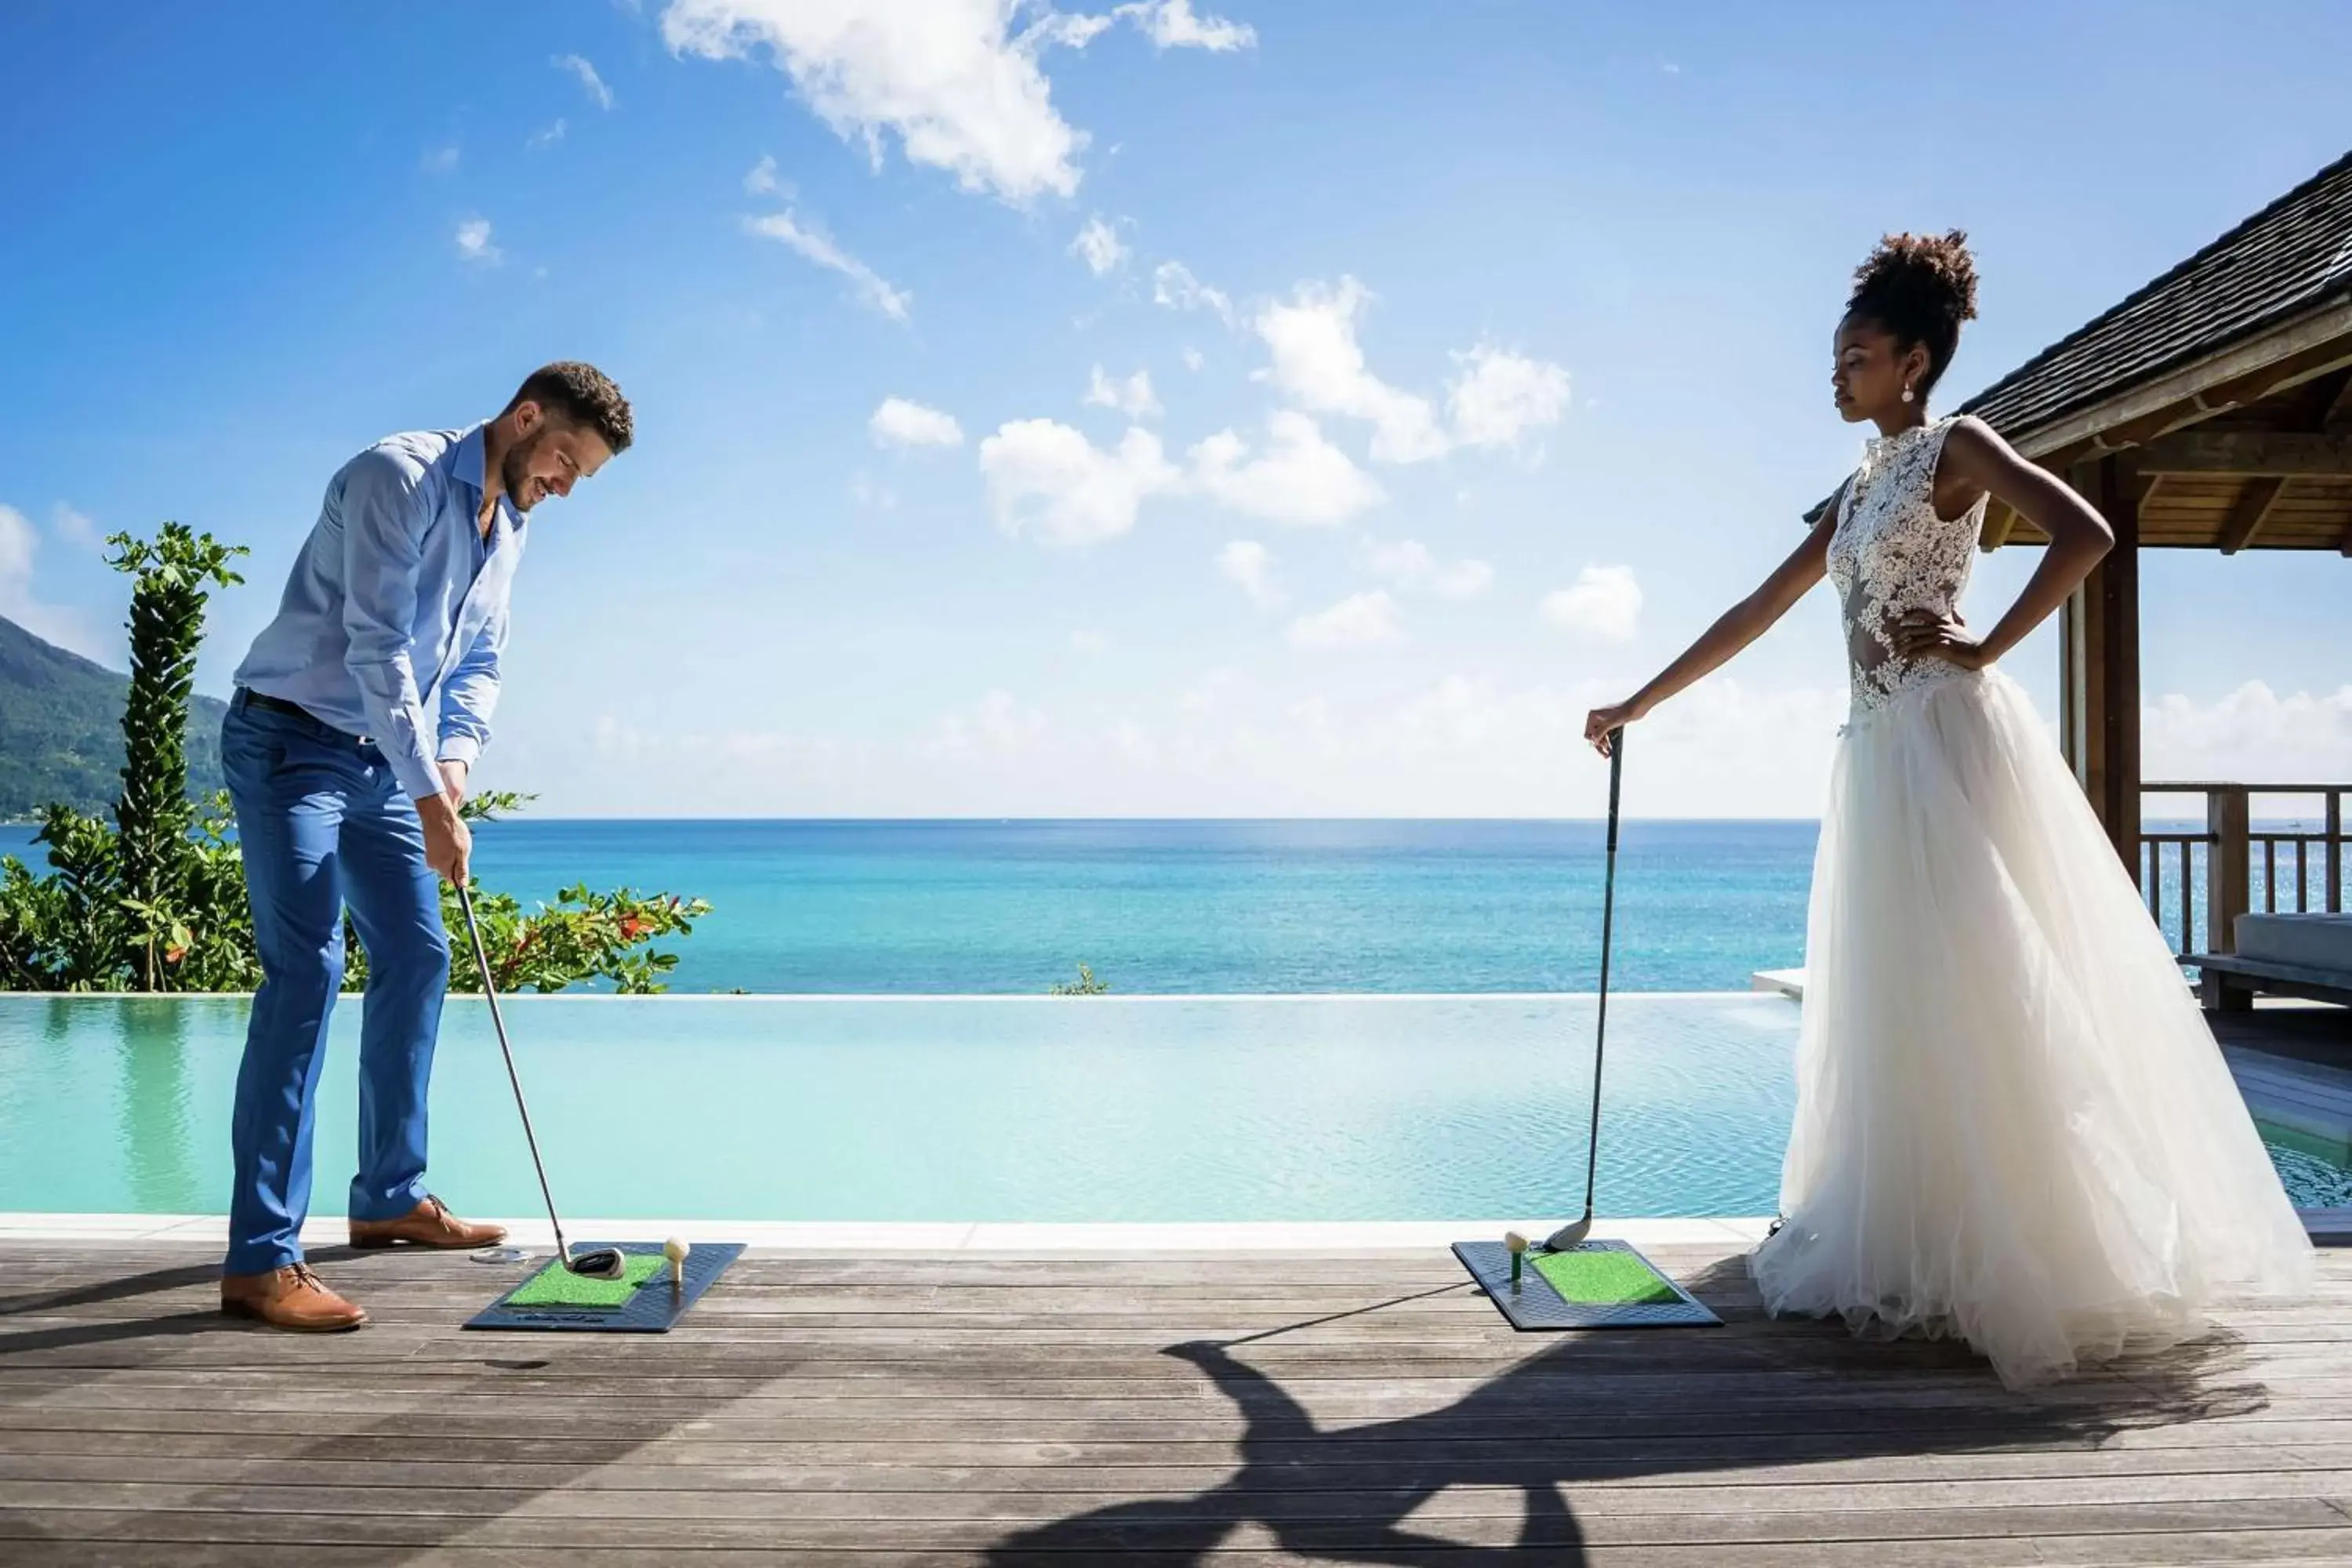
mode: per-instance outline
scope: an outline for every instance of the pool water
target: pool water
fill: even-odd
[[[504,1008],[558,1203],[578,1216],[763,1220],[1175,1221],[1450,1219],[1569,1212],[1580,1201],[1592,1061],[1593,998],[1575,995],[1316,996],[1276,997],[512,998]],[[245,998],[0,997],[0,1211],[206,1214],[226,1208],[228,1113],[248,1006]],[[1772,1214],[1792,1104],[1798,1008],[1777,995],[1645,994],[1612,998],[1598,1208],[1614,1218]],[[431,1181],[462,1213],[529,1216],[541,1206],[486,1008],[478,999],[449,999],[434,1075]],[[358,1006],[337,1010],[318,1108],[316,1205],[332,1215],[353,1163]],[[2305,1150],[2274,1148],[2290,1190],[2305,1205],[2346,1202],[2347,1173]]]

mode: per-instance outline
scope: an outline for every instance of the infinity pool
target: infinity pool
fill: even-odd
[[[1591,1066],[1591,997],[1463,996],[512,999],[507,1020],[560,1204],[581,1216],[769,1220],[1171,1221],[1452,1219],[1566,1210],[1580,1195]],[[243,998],[0,998],[0,1211],[206,1213],[226,1207],[228,1111],[248,1005]],[[1776,995],[1650,994],[1612,998],[1599,1207],[1612,1217],[1772,1214],[1790,1110],[1798,1008]],[[541,1205],[485,1006],[450,999],[434,1079],[432,1182],[466,1213],[528,1216]],[[353,1163],[358,1007],[339,1008],[321,1089],[316,1202],[331,1215]],[[2344,1202],[2345,1173],[2306,1152],[2274,1150],[2291,1190],[2306,1205]]]

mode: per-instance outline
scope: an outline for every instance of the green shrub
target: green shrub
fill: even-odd
[[[15,857],[0,858],[0,991],[247,991],[261,979],[229,799],[224,791],[198,803],[187,800],[184,741],[208,587],[242,582],[226,563],[246,552],[169,521],[152,542],[115,534],[110,563],[135,578],[129,623],[132,671],[123,720],[126,761],[113,824],[59,804],[45,808],[36,841],[47,847],[49,870],[39,875]],[[580,884],[527,913],[512,896],[482,892],[470,889],[497,988],[551,992],[602,978],[628,994],[660,993],[677,958],[646,946],[660,937],[688,934],[709,904],[665,893],[595,892]],[[478,993],[482,984],[453,887],[443,884],[444,916],[452,938],[451,989]],[[483,822],[520,809],[528,796],[490,791],[466,803],[467,819]],[[364,986],[365,952],[346,920],[346,990]]]

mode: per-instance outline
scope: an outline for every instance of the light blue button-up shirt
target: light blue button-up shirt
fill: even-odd
[[[262,631],[233,677],[235,684],[297,704],[328,724],[374,740],[409,795],[420,800],[441,791],[436,758],[474,763],[487,742],[499,689],[511,584],[524,545],[523,518],[501,497],[488,541],[478,524],[486,482],[483,426],[460,430],[413,432],[387,437],[343,465],[328,486],[320,517],[294,563],[276,618]]]

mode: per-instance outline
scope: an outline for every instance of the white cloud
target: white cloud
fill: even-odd
[[[32,581],[40,538],[30,521],[16,509],[0,504],[0,615],[45,640],[97,660],[116,658],[89,628],[81,614],[70,608],[46,604],[36,596]]]
[[[1597,639],[1621,641],[1631,639],[1636,632],[1643,596],[1633,571],[1630,567],[1588,565],[1580,571],[1574,585],[1548,594],[1541,602],[1540,614],[1549,623]]]
[[[1368,791],[1349,791],[1348,809],[1379,812],[1419,800],[1421,811],[1443,810],[1449,800],[1465,812],[1513,816],[1595,815],[1604,806],[1607,768],[1581,740],[1588,710],[1622,698],[1631,688],[1585,680],[1568,692],[1543,686],[1509,690],[1486,677],[1456,673],[1384,712],[1340,726],[1328,737],[1327,772],[1381,784]],[[1644,818],[1738,816],[1813,816],[1821,812],[1837,725],[1846,717],[1843,689],[1750,689],[1727,678],[1701,681],[1643,723],[1637,780],[1626,781]]]
[[[772,155],[763,154],[758,164],[743,177],[743,187],[748,194],[773,196],[787,200],[793,199],[796,193],[792,185],[779,178],[777,163]]]
[[[1088,220],[1070,247],[1071,251],[1083,258],[1096,277],[1104,276],[1118,268],[1129,256],[1129,247],[1122,242],[1115,227],[1097,214]]]
[[[1188,455],[1193,481],[1202,491],[1233,509],[1255,517],[1299,525],[1336,525],[1385,499],[1380,487],[1341,450],[1323,438],[1315,420],[1294,411],[1279,410],[1268,418],[1268,441],[1262,456],[1248,458],[1246,443],[1232,430],[1222,431],[1193,447]]]
[[[1110,639],[1107,634],[1095,630],[1083,628],[1071,632],[1070,646],[1074,652],[1089,656],[1101,653],[1109,647]]]
[[[1457,441],[1474,447],[1516,449],[1524,432],[1558,424],[1569,398],[1570,383],[1565,368],[1483,344],[1454,358],[1465,368],[1462,375],[1449,383],[1447,405]]]
[[[1370,570],[1405,590],[1425,590],[1444,599],[1463,600],[1476,597],[1491,587],[1494,574],[1489,563],[1469,558],[1442,567],[1424,545],[1410,539],[1392,545],[1373,545],[1370,558]]]
[[[1159,49],[1192,46],[1217,53],[1254,47],[1256,40],[1253,27],[1214,16],[1203,18],[1193,13],[1190,0],[1140,0],[1117,7],[1114,15],[1136,21]]]
[[[564,815],[782,816],[1299,816],[1594,817],[1605,808],[1608,767],[1580,740],[1587,710],[1626,696],[1636,672],[1606,672],[1562,685],[1515,685],[1479,668],[1433,672],[1375,664],[1346,673],[1366,686],[1318,691],[1330,663],[1298,659],[1272,670],[1208,668],[1160,705],[1142,699],[1105,710],[1038,710],[1002,692],[891,734],[833,735],[782,713],[724,733],[642,732],[614,719],[572,731],[565,756],[534,756],[533,774],[549,780],[542,806]],[[1814,817],[1821,811],[1836,732],[1849,700],[1843,687],[1760,689],[1718,678],[1701,682],[1643,721],[1626,778],[1627,806],[1642,818]],[[505,746],[533,746],[522,718]],[[1381,682],[1387,673],[1411,680],[1391,690]]]
[[[1130,420],[1157,416],[1163,411],[1153,392],[1148,371],[1139,369],[1132,375],[1121,381],[1113,381],[1097,363],[1092,369],[1089,387],[1084,400],[1087,405],[1110,407],[1124,413]]]
[[[1223,576],[1239,585],[1254,604],[1264,609],[1280,605],[1285,595],[1272,580],[1272,555],[1264,544],[1250,541],[1234,541],[1226,544],[1216,556],[1216,567]]]
[[[53,531],[68,544],[85,551],[96,551],[101,541],[100,530],[92,519],[60,501],[53,510]]]
[[[1081,432],[1055,421],[1034,418],[1008,422],[980,444],[979,456],[997,523],[1010,534],[1030,533],[1051,545],[1084,545],[1123,535],[1132,528],[1143,499],[1179,489],[1183,476],[1166,460],[1160,438],[1140,428],[1129,428],[1114,450],[1097,449]]]
[[[2142,705],[2143,776],[2158,778],[2332,780],[2352,777],[2352,684],[2315,695],[2306,690],[2281,697],[2263,682],[2244,683],[2215,703],[2201,704],[2176,692]]]
[[[1150,731],[1139,721],[1130,718],[1123,719],[1108,727],[1104,732],[1120,761],[1133,766],[1150,766],[1159,760],[1160,749]]]
[[[1494,582],[1494,570],[1488,563],[1473,559],[1465,559],[1441,570],[1432,581],[1432,591],[1444,599],[1465,600],[1476,597],[1487,591]]]
[[[1223,694],[1235,681],[1235,673],[1231,668],[1220,667],[1209,670],[1179,696],[1177,706],[1181,712],[1192,715],[1203,715],[1215,710],[1221,704]]]
[[[1272,353],[1270,367],[1257,374],[1310,412],[1339,415],[1364,421],[1374,428],[1370,454],[1375,460],[1405,463],[1438,458],[1457,447],[1516,449],[1526,432],[1558,424],[1570,394],[1566,369],[1485,343],[1453,356],[1463,372],[1447,384],[1447,422],[1441,421],[1431,400],[1386,382],[1370,370],[1358,331],[1373,296],[1356,279],[1344,275],[1338,285],[1302,284],[1292,300],[1264,307],[1250,324]]]
[[[1204,365],[1204,357],[1195,349],[1188,347],[1181,351],[1182,362],[1190,371],[1199,372]]]
[[[535,150],[553,145],[562,141],[567,132],[567,121],[560,117],[551,125],[537,132],[529,140],[528,146]]]
[[[1080,182],[1076,158],[1086,140],[1054,108],[1037,55],[1045,44],[1081,44],[1092,30],[1049,27],[1017,36],[1010,30],[1018,10],[1002,0],[904,0],[893,5],[815,4],[806,0],[673,0],[660,18],[665,41],[674,52],[712,58],[749,58],[764,49],[813,110],[839,136],[859,140],[878,167],[886,134],[894,136],[909,162],[950,173],[966,191],[987,192],[1017,205],[1048,194],[1069,196]]]
[[[420,160],[421,166],[425,172],[433,174],[447,174],[457,166],[461,156],[460,148],[454,142],[426,151]]]
[[[580,80],[588,96],[601,110],[609,110],[614,106],[613,95],[590,61],[576,53],[551,57],[550,64],[557,68],[570,71]]]
[[[38,545],[38,536],[28,519],[13,507],[0,505],[0,584],[19,586],[28,584]]]
[[[858,141],[877,170],[891,137],[909,162],[951,174],[963,188],[1024,205],[1045,195],[1071,195],[1082,178],[1076,161],[1088,138],[1058,113],[1039,59],[1052,47],[1083,48],[1118,20],[1132,22],[1160,48],[1187,47],[1223,52],[1247,47],[1255,37],[1247,26],[1197,15],[1187,0],[1141,0],[1106,16],[1061,13],[1009,0],[906,0],[860,5],[845,0],[671,0],[660,17],[664,40],[675,53],[714,59],[769,57],[814,112],[843,139]]]
[[[499,265],[504,258],[504,252],[491,242],[492,225],[487,218],[472,217],[459,222],[454,238],[460,255],[468,263],[488,267]]]
[[[790,209],[782,213],[744,219],[744,226],[749,233],[778,240],[814,263],[846,277],[855,284],[861,300],[895,320],[908,320],[912,295],[889,284],[865,263],[845,252],[820,226],[803,226]]]
[[[1324,610],[1297,619],[1288,629],[1289,641],[1301,647],[1335,648],[1367,647],[1394,640],[1402,633],[1396,605],[1386,590],[1377,590],[1353,595]]]
[[[893,395],[885,398],[868,420],[869,434],[877,445],[904,447],[954,447],[962,445],[964,436],[957,421],[949,414]]]
[[[1337,414],[1366,421],[1374,426],[1370,453],[1377,461],[1412,462],[1443,456],[1451,445],[1428,400],[1391,385],[1370,373],[1356,336],[1359,320],[1372,296],[1353,278],[1344,276],[1336,289],[1316,284],[1302,285],[1293,301],[1266,306],[1252,323],[1273,354],[1271,368],[1259,374],[1311,412]]]
[[[1154,300],[1160,307],[1178,310],[1210,310],[1230,325],[1234,319],[1231,300],[1223,292],[1203,284],[1181,262],[1163,261],[1154,270]]]
[[[996,689],[969,709],[941,717],[928,742],[919,748],[922,753],[936,760],[1012,762],[1045,735],[1047,726],[1044,714],[1021,706],[1009,693]]]

